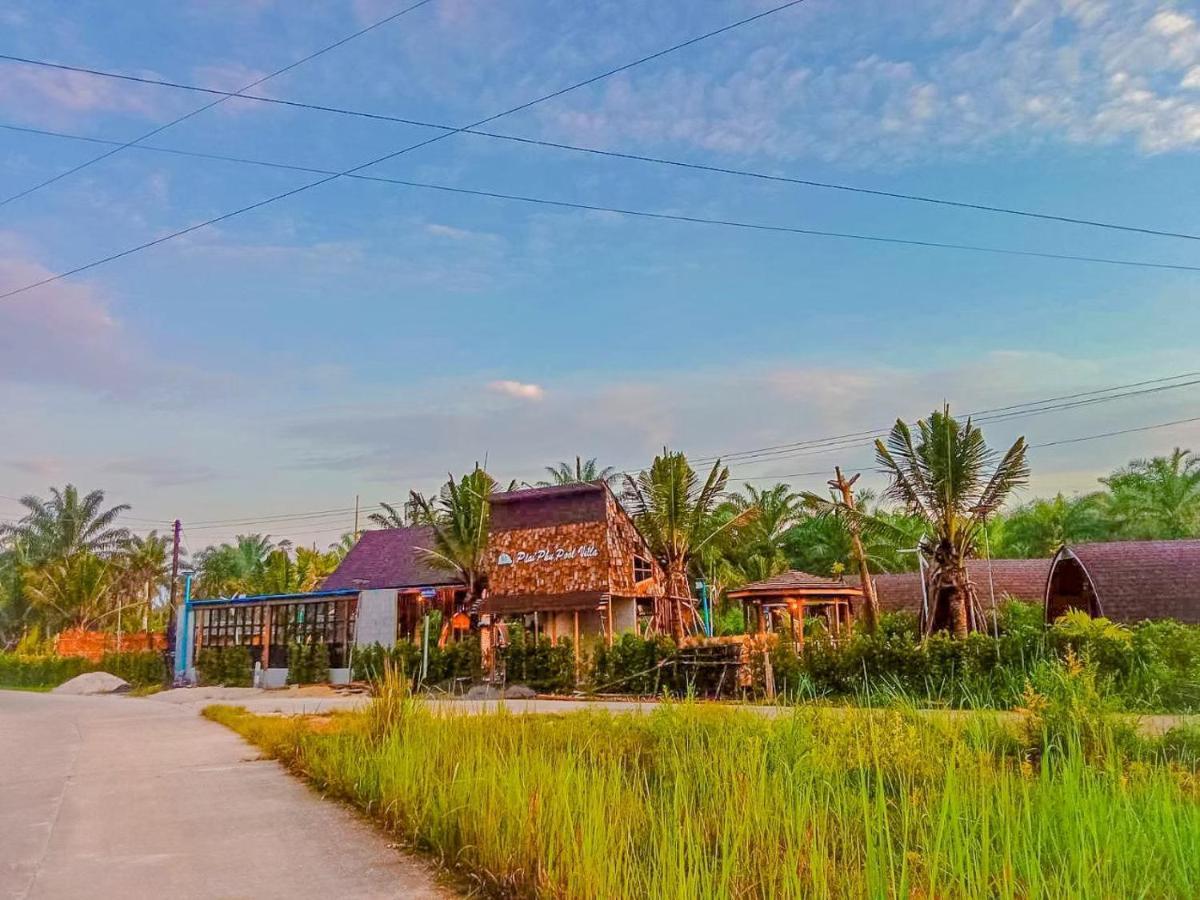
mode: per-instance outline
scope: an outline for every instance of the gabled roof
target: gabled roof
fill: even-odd
[[[1076,559],[1092,585],[1101,615],[1116,621],[1129,622],[1155,618],[1173,618],[1185,622],[1200,623],[1200,540],[1166,540],[1162,541],[1121,541],[1068,545],[1055,559],[1056,564],[1063,557]],[[1048,581],[1045,592],[1049,595],[1051,586]]]
[[[735,598],[746,598],[755,596],[794,593],[812,593],[824,595],[834,594],[857,595],[861,593],[857,586],[848,585],[844,580],[824,577],[797,570],[790,570],[767,579],[747,584],[729,592],[729,596]]]
[[[432,566],[422,550],[434,547],[433,529],[425,527],[406,527],[364,532],[337,568],[322,584],[322,590],[418,587],[457,584],[461,581],[454,573]]]
[[[606,485],[601,481],[562,484],[519,489],[510,491],[498,491],[489,495],[489,503],[494,504],[500,504],[565,496],[584,493],[597,492],[604,490]]]

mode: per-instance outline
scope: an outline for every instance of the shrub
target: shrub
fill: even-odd
[[[572,691],[575,686],[575,668],[573,643],[565,637],[555,642],[543,634],[535,641],[528,636],[523,627],[517,626],[509,629],[509,645],[502,650],[507,683],[524,684],[539,692],[550,693],[564,693]]]
[[[311,684],[329,682],[330,672],[328,649],[324,643],[308,644],[295,643],[289,647],[287,684]]]
[[[387,648],[379,644],[355,648],[352,655],[351,678],[357,681],[377,682],[382,676],[386,665],[391,665],[404,674],[414,686],[422,682],[420,676],[422,649],[418,643],[403,641]],[[431,642],[429,648],[428,673],[423,683],[434,684],[462,679],[477,681],[482,675],[479,638],[468,638],[440,648]]]
[[[0,652],[0,687],[53,688],[85,672],[105,671],[123,679],[135,687],[146,687],[164,684],[167,675],[162,655],[152,651],[105,654],[98,663],[82,657],[64,657],[46,654],[34,656]]]

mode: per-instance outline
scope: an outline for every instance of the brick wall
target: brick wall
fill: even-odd
[[[166,636],[160,632],[150,632],[148,644],[146,632],[126,632],[122,634],[118,645],[118,636],[114,633],[77,630],[69,630],[60,633],[55,639],[55,650],[58,656],[73,657],[83,657],[96,662],[107,652],[129,652],[144,651],[148,649],[159,651],[166,649]]]

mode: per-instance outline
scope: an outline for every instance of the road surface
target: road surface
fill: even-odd
[[[0,898],[49,900],[127,898],[255,898],[444,898],[452,895],[437,885],[427,865],[388,847],[386,837],[338,804],[324,800],[273,762],[256,760],[255,751],[229,730],[199,717],[193,707],[115,696],[81,697],[0,690]]]

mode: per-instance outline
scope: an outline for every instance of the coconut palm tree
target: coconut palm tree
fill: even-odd
[[[677,641],[684,637],[684,601],[691,597],[689,567],[694,556],[725,528],[733,528],[746,519],[739,513],[721,525],[714,520],[714,512],[720,502],[729,478],[729,470],[717,460],[702,483],[684,455],[664,448],[663,453],[655,458],[650,468],[634,477],[626,475],[625,502],[666,575],[666,592],[671,611],[671,630]]]
[[[379,505],[384,512],[374,512],[367,516],[367,521],[381,529],[392,529],[406,527],[414,523],[414,510],[410,499],[399,509],[385,501],[380,501]]]
[[[421,549],[432,565],[457,574],[466,586],[466,604],[471,608],[479,600],[486,585],[486,550],[489,530],[490,510],[489,496],[497,490],[497,481],[477,464],[473,471],[456,481],[452,475],[442,488],[437,498],[432,500],[415,491],[411,492],[411,502],[416,513],[416,521],[433,529],[433,546]]]
[[[976,554],[978,541],[987,520],[994,515],[1014,489],[1028,481],[1025,438],[1018,438],[1002,456],[987,446],[981,430],[968,419],[964,423],[953,419],[948,405],[917,422],[917,441],[907,423],[897,419],[886,442],[876,439],[876,460],[891,479],[885,495],[924,520],[928,530],[918,548],[929,564],[929,595],[931,606],[925,625],[927,631],[948,628],[957,636],[964,638],[971,628],[980,625],[974,589],[966,570],[966,561]],[[868,529],[879,525],[879,518],[849,510]]]
[[[576,456],[573,467],[569,462],[561,462],[554,466],[544,467],[550,478],[537,482],[536,486],[541,487],[598,481],[602,480],[608,482],[616,476],[616,470],[612,467],[599,468],[597,458],[590,458],[585,461],[580,456]]]
[[[119,515],[131,508],[127,503],[104,508],[104,492],[98,489],[82,496],[74,484],[68,484],[61,490],[51,487],[48,501],[33,495],[23,496],[19,502],[29,511],[16,523],[0,526],[0,537],[22,540],[31,558],[37,561],[63,560],[81,552],[105,556],[120,550],[129,538],[129,531],[114,524]]]
[[[1200,456],[1177,447],[1170,455],[1136,460],[1101,481],[1111,490],[1109,513],[1118,523],[1123,537],[1177,539],[1200,535]]]

